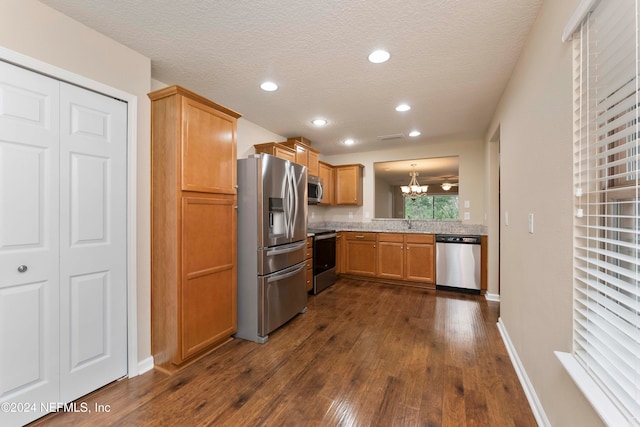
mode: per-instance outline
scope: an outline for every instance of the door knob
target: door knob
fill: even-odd
[[[25,265],[20,265],[17,270],[19,271],[17,272],[23,273],[27,271],[28,267]]]

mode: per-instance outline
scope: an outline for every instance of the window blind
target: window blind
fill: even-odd
[[[638,27],[637,0],[603,0],[589,13],[573,36],[574,89],[574,174],[576,209],[574,228],[574,337],[573,352],[575,357],[633,425],[640,425],[640,358],[639,211],[640,207],[638,187],[639,144]]]

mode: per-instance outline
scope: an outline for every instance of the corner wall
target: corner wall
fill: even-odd
[[[149,59],[35,0],[3,0],[0,9],[0,46],[79,75],[134,95],[138,96],[137,127],[137,257],[137,290],[138,358],[141,362],[150,356],[150,103],[146,95],[150,91],[151,67]]]
[[[495,132],[499,129],[500,151],[500,196],[502,215],[494,210],[489,213],[500,218],[501,254],[500,264],[501,308],[500,317],[547,417],[553,426],[602,426],[602,422],[562,367],[554,354],[554,350],[571,351],[572,335],[573,283],[572,279],[573,171],[572,69],[571,44],[561,42],[562,30],[580,0],[545,0],[490,126],[485,143],[486,153],[491,151]],[[528,232],[528,214],[534,214],[534,234]],[[497,235],[498,222],[490,224],[490,235]],[[505,212],[509,214],[509,225],[505,223]],[[496,194],[490,194],[488,200],[495,199]]]

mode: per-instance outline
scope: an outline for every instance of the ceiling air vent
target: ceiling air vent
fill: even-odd
[[[376,137],[380,140],[389,140],[398,139],[402,139],[406,136],[404,134],[400,133],[401,134],[397,134],[383,135]]]

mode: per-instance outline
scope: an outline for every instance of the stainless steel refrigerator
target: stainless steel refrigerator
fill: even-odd
[[[306,275],[307,174],[304,166],[266,154],[261,154],[238,160],[238,329],[235,336],[260,343],[266,342],[270,333],[306,309],[307,298]]]

